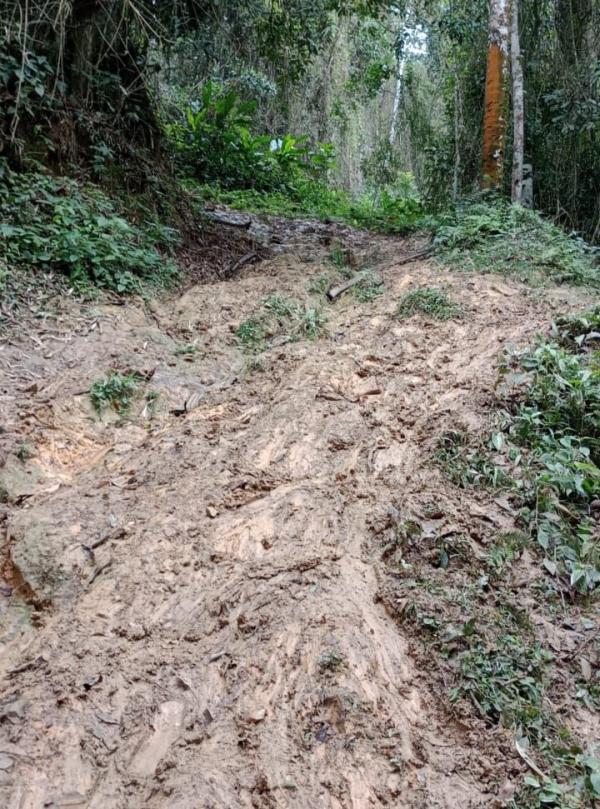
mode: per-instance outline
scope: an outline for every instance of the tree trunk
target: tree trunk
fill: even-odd
[[[455,202],[458,200],[460,193],[461,156],[460,146],[461,144],[462,122],[462,102],[459,73],[457,69],[454,79],[454,153],[453,184],[452,197]]]
[[[523,175],[524,153],[524,131],[525,121],[523,72],[521,58],[519,27],[519,0],[512,0],[511,23],[511,63],[513,110],[513,125],[514,129],[513,140],[512,194],[512,201],[519,204],[523,204]]]
[[[389,143],[392,148],[395,144],[397,135],[397,129],[400,111],[400,107],[402,98],[404,73],[405,68],[404,45],[403,35],[404,27],[403,22],[396,34],[395,52],[396,62],[396,75],[394,99],[389,134]]]
[[[490,6],[489,38],[485,98],[485,111],[484,116],[482,170],[484,187],[497,188],[501,185],[506,132],[505,99],[508,59],[509,26],[508,22],[509,0],[491,0]]]
[[[397,134],[397,127],[399,116],[403,85],[404,60],[397,62],[397,71],[394,100],[390,126],[389,141],[391,147],[393,147],[395,143]]]

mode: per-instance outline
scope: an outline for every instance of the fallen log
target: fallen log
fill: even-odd
[[[434,244],[429,244],[426,248],[411,254],[401,257],[395,262],[395,266],[406,264],[418,259],[426,257],[434,252]]]
[[[252,250],[251,252],[247,253],[231,265],[229,271],[229,275],[233,274],[247,264],[259,258],[258,254]]]
[[[334,301],[341,295],[349,289],[361,283],[364,278],[364,274],[360,273],[347,281],[337,286],[331,287],[327,292],[327,297],[330,301]],[[401,257],[396,261],[394,266],[398,266],[406,264],[429,255],[434,252],[434,246],[430,243],[426,248],[411,254]],[[379,279],[378,283],[383,284],[383,280]]]
[[[203,213],[207,218],[215,223],[235,227],[239,227],[245,229],[249,229],[252,223],[252,219],[247,215],[238,213],[223,211],[211,211],[207,210]]]
[[[331,287],[327,292],[327,298],[331,301],[335,300],[345,292],[355,286],[356,286],[365,280],[365,275],[361,273],[339,285]],[[375,282],[378,285],[383,285],[383,280],[378,276]]]

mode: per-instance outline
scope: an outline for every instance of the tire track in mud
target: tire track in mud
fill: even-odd
[[[381,265],[387,294],[369,305],[344,302],[330,310],[329,337],[316,343],[292,343],[269,351],[266,372],[245,376],[230,331],[273,290],[303,298],[308,266],[289,255],[258,266],[239,280],[191,289],[177,301],[161,304],[159,322],[202,336],[203,357],[192,366],[194,379],[203,379],[203,399],[183,420],[167,416],[149,433],[134,424],[113,430],[107,453],[49,490],[33,494],[7,517],[7,531],[17,545],[44,536],[50,580],[39,584],[54,596],[37,629],[22,628],[4,647],[1,723],[0,799],[11,809],[76,806],[92,809],[232,809],[236,807],[354,809],[373,807],[492,807],[506,764],[443,709],[444,695],[433,692],[397,626],[379,602],[378,551],[372,540],[375,525],[388,508],[439,500],[446,484],[427,460],[438,436],[451,427],[481,428],[494,383],[496,358],[504,343],[526,341],[546,319],[547,306],[518,294],[519,286],[495,279],[445,275],[430,263],[395,270],[392,243],[384,241]],[[149,345],[156,363],[165,339],[135,308],[117,323],[107,315],[113,335],[75,342],[73,352],[91,352],[90,371],[107,357],[131,361],[131,344]],[[446,282],[469,315],[460,323],[395,322],[391,316],[399,297],[411,285]],[[80,407],[68,428],[88,436],[89,416]],[[92,566],[81,545],[100,535]],[[170,378],[163,362],[157,379]]]

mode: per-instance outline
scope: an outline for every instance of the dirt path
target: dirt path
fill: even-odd
[[[495,381],[498,355],[507,343],[522,343],[546,326],[553,305],[568,309],[567,292],[526,294],[523,287],[501,279],[444,274],[433,262],[395,266],[406,244],[356,236],[355,250],[373,254],[385,283],[385,295],[367,304],[347,297],[328,309],[327,335],[319,340],[282,343],[265,352],[263,371],[248,371],[232,331],[273,292],[305,300],[306,282],[326,271],[327,240],[299,231],[283,254],[244,270],[236,279],[197,287],[149,309],[134,305],[49,303],[10,337],[0,353],[6,514],[4,523],[8,545],[3,590],[0,725],[0,805],[15,809],[70,806],[94,809],[233,809],[239,807],[362,809],[369,807],[502,807],[506,781],[521,769],[501,731],[490,734],[481,722],[454,719],[382,601],[379,526],[390,508],[412,515],[432,502],[441,504],[446,524],[462,523],[479,541],[508,518],[488,495],[453,493],[429,459],[437,438],[450,427],[483,428]],[[160,393],[152,419],[142,399],[122,425],[94,416],[86,390],[112,367],[155,372],[146,388]],[[464,320],[439,323],[417,318],[401,323],[392,318],[399,297],[414,285],[444,283],[466,311]],[[195,392],[197,407],[178,417],[175,411]],[[181,353],[193,341],[196,353]]]

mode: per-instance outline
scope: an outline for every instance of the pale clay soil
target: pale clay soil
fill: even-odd
[[[385,588],[372,528],[392,504],[409,517],[427,502],[443,503],[448,522],[465,524],[476,538],[512,523],[489,493],[455,491],[431,461],[436,441],[448,428],[486,429],[500,357],[507,345],[523,345],[547,328],[553,313],[585,304],[585,294],[563,289],[535,292],[504,278],[445,272],[432,259],[400,266],[397,258],[415,247],[402,241],[342,232],[359,255],[374,257],[386,294],[370,303],[357,303],[349,294],[327,308],[327,334],[319,340],[274,344],[263,357],[264,370],[249,370],[233,332],[272,292],[307,301],[306,282],[326,272],[329,246],[300,228],[280,254],[244,270],[233,279],[194,287],[157,303],[51,300],[3,334],[0,358],[4,504],[4,582],[0,596],[0,806],[15,809],[70,806],[92,809],[220,809],[283,807],[287,809],[460,808],[504,806],[512,776],[522,770],[503,731],[458,719],[381,597]],[[112,367],[154,373],[144,389],[159,392],[153,416],[141,397],[121,426],[113,414],[94,415],[87,390]],[[418,285],[443,285],[465,309],[464,319],[440,323],[417,317],[401,322],[392,317],[401,295]],[[177,345],[194,340],[199,351],[191,358],[176,354]],[[188,414],[172,414],[196,393]],[[17,458],[23,440],[30,451]]]

